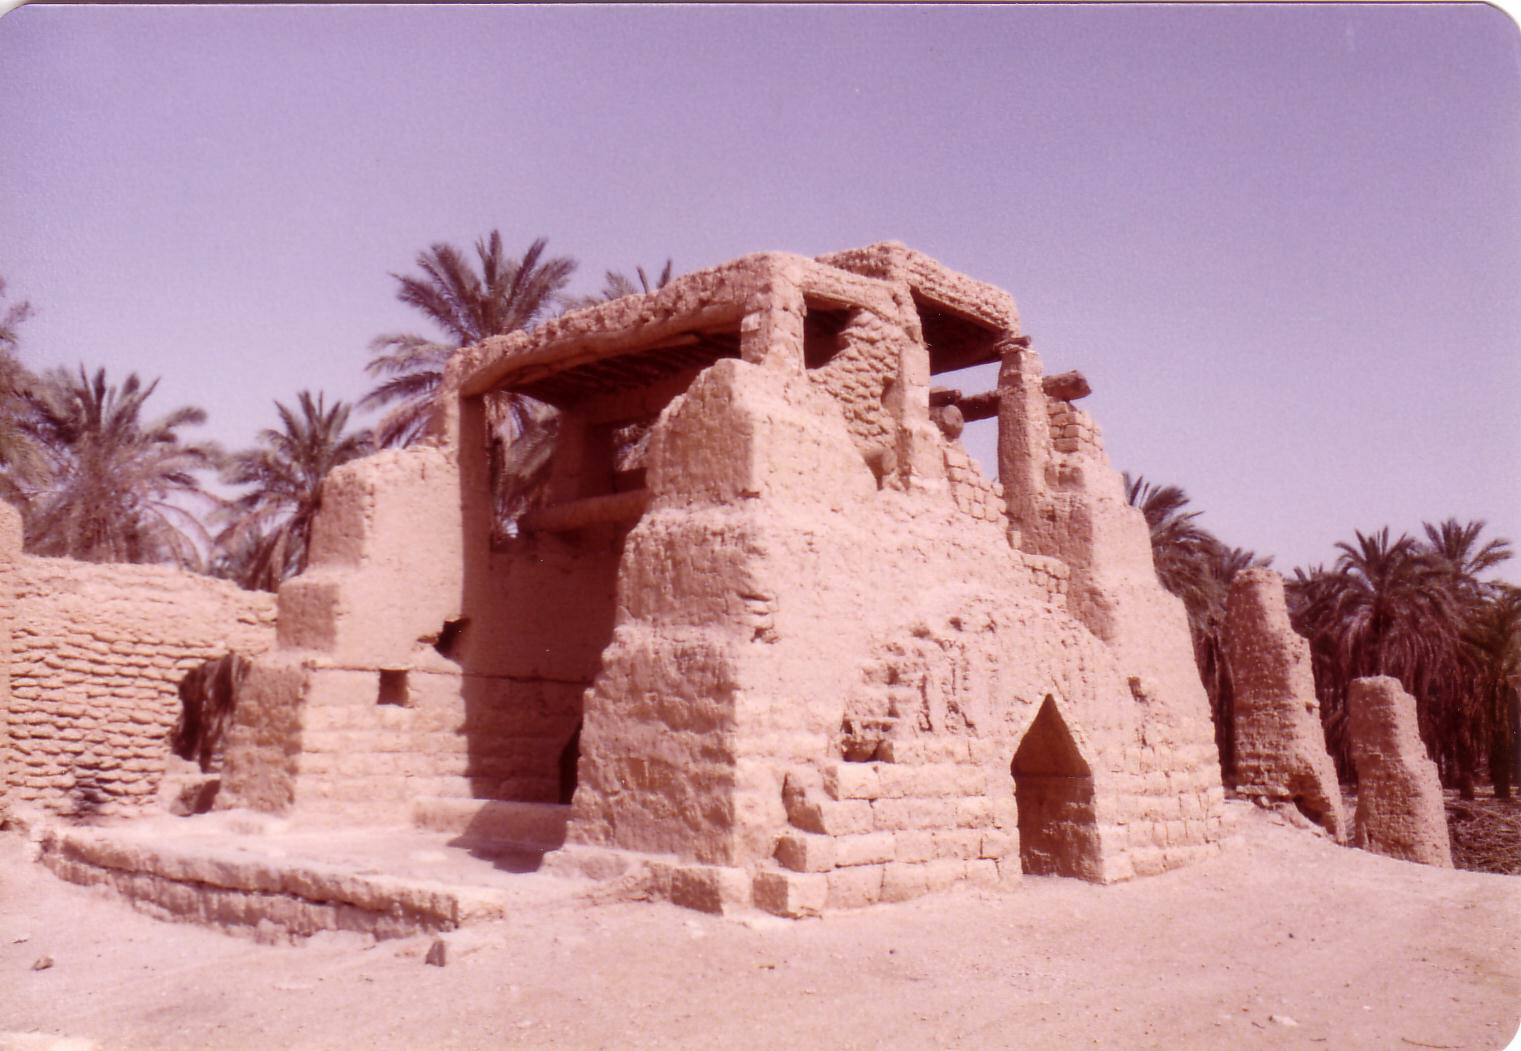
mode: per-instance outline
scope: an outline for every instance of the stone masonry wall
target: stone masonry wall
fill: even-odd
[[[1068,401],[1052,398],[1048,400],[1048,417],[1053,449],[1058,453],[1079,454],[1098,459],[1104,455],[1100,429],[1089,415]]]
[[[1419,735],[1415,701],[1394,677],[1382,676],[1354,679],[1347,694],[1353,759],[1358,778],[1356,846],[1391,857],[1449,868],[1453,867],[1443,797],[1437,769]]]
[[[74,815],[131,811],[152,802],[165,768],[169,736],[180,714],[178,684],[185,673],[203,662],[231,651],[256,655],[273,642],[274,597],[242,590],[229,583],[164,567],[90,563],[23,556],[16,565],[11,632],[11,684],[5,764],[11,799]]]
[[[975,519],[1002,525],[1006,519],[1005,497],[1000,483],[986,478],[977,464],[958,441],[946,442],[944,453],[946,478],[953,500],[959,510]]]
[[[1346,839],[1347,825],[1335,768],[1327,750],[1315,691],[1308,643],[1293,631],[1287,610],[1282,576],[1271,570],[1259,568],[1238,572],[1230,590],[1223,642],[1235,682],[1234,727],[1236,787],[1240,793],[1265,803],[1292,803],[1339,840]]]
[[[884,389],[896,370],[899,333],[883,319],[870,311],[856,309],[840,335],[838,352],[825,364],[809,370],[807,374],[811,381],[824,387],[841,405],[853,440],[861,452],[892,447],[894,440],[894,423],[883,402]]]

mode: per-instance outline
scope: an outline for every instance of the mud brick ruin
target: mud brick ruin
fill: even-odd
[[[1406,693],[1397,679],[1381,676],[1353,680],[1347,701],[1358,784],[1356,845],[1390,857],[1449,868],[1453,867],[1442,791],[1436,767],[1419,736],[1415,698]]]
[[[346,464],[326,480],[307,571],[281,586],[277,600],[168,570],[22,557],[14,514],[0,517],[0,612],[12,652],[2,772],[11,800],[64,813],[141,811],[161,793],[181,682],[224,681],[198,665],[237,652],[236,704],[225,740],[195,745],[203,766],[222,757],[215,808],[283,816],[306,827],[424,827],[533,841],[548,872],[642,879],[643,892],[708,910],[751,905],[790,916],[902,899],[962,882],[998,886],[1029,872],[1109,882],[1179,867],[1214,850],[1222,837],[1223,790],[1207,700],[1195,668],[1183,605],[1157,583],[1146,524],[1105,458],[1097,427],[1073,402],[1089,392],[1080,374],[1044,377],[1009,296],[892,242],[818,258],[759,253],[459,351],[450,361],[429,442]],[[560,411],[546,502],[503,531],[495,507],[487,401],[508,391]],[[1261,715],[1314,751],[1298,653],[1290,644],[1257,663]],[[1261,764],[1275,790],[1312,801],[1334,833],[1341,826],[1322,762],[1299,752]],[[223,866],[160,863],[148,883],[168,902],[174,881],[224,879],[228,896],[280,886],[280,876]],[[52,868],[82,882],[123,863],[118,847],[56,832]],[[959,441],[967,422],[997,419],[998,480],[987,479]],[[934,378],[985,363],[999,367],[995,389],[963,393]],[[1282,598],[1253,614],[1277,625]]]
[[[242,590],[227,582],[156,566],[86,563],[21,555],[21,518],[12,508],[0,502],[0,650],[5,656],[0,682],[0,781],[9,800],[72,816],[130,814],[153,803],[172,758],[167,741],[181,715],[180,682],[192,669],[231,650],[257,655],[274,645],[275,596]]]
[[[1232,582],[1223,640],[1235,683],[1233,731],[1235,791],[1262,804],[1290,804],[1341,842],[1349,836],[1336,769],[1327,749],[1312,672],[1309,644],[1291,629],[1282,576],[1266,568],[1253,568],[1238,573]]]

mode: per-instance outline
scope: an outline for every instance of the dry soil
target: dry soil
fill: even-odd
[[[613,903],[513,918],[449,934],[446,966],[425,965],[429,936],[369,945],[347,936],[321,936],[302,946],[263,946],[192,926],[159,922],[26,862],[21,838],[0,833],[0,1049],[60,1046],[50,1036],[115,1048],[799,1047],[1242,1048],[1504,1048],[1521,1025],[1521,877],[1435,869],[1339,847],[1234,803],[1239,836],[1213,861],[1109,888],[1061,878],[1027,877],[1014,893],[967,891],[809,921],[718,918],[651,903]]]

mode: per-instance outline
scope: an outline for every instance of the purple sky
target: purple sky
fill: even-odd
[[[496,226],[516,253],[538,234],[582,262],[576,289],[594,292],[605,268],[657,267],[670,255],[681,273],[764,248],[816,254],[893,237],[1012,293],[1049,372],[1081,367],[1096,389],[1089,401],[1116,466],[1184,487],[1224,541],[1275,555],[1278,569],[1327,560],[1354,529],[1419,530],[1421,520],[1485,518],[1497,534],[1521,538],[1521,35],[1504,13],[1485,5],[1315,6],[996,7],[992,8],[24,7],[0,18],[0,275],[39,311],[23,330],[23,359],[34,367],[81,362],[162,377],[159,408],[192,401],[210,410],[206,433],[230,446],[246,444],[301,387],[357,398],[372,336],[422,325],[394,296],[393,279],[433,240],[466,244]],[[985,426],[973,450],[992,459]]]

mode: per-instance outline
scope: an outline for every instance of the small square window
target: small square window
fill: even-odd
[[[404,669],[382,669],[379,673],[379,685],[377,703],[381,705],[391,705],[405,707],[409,706],[408,685],[408,671]]]

